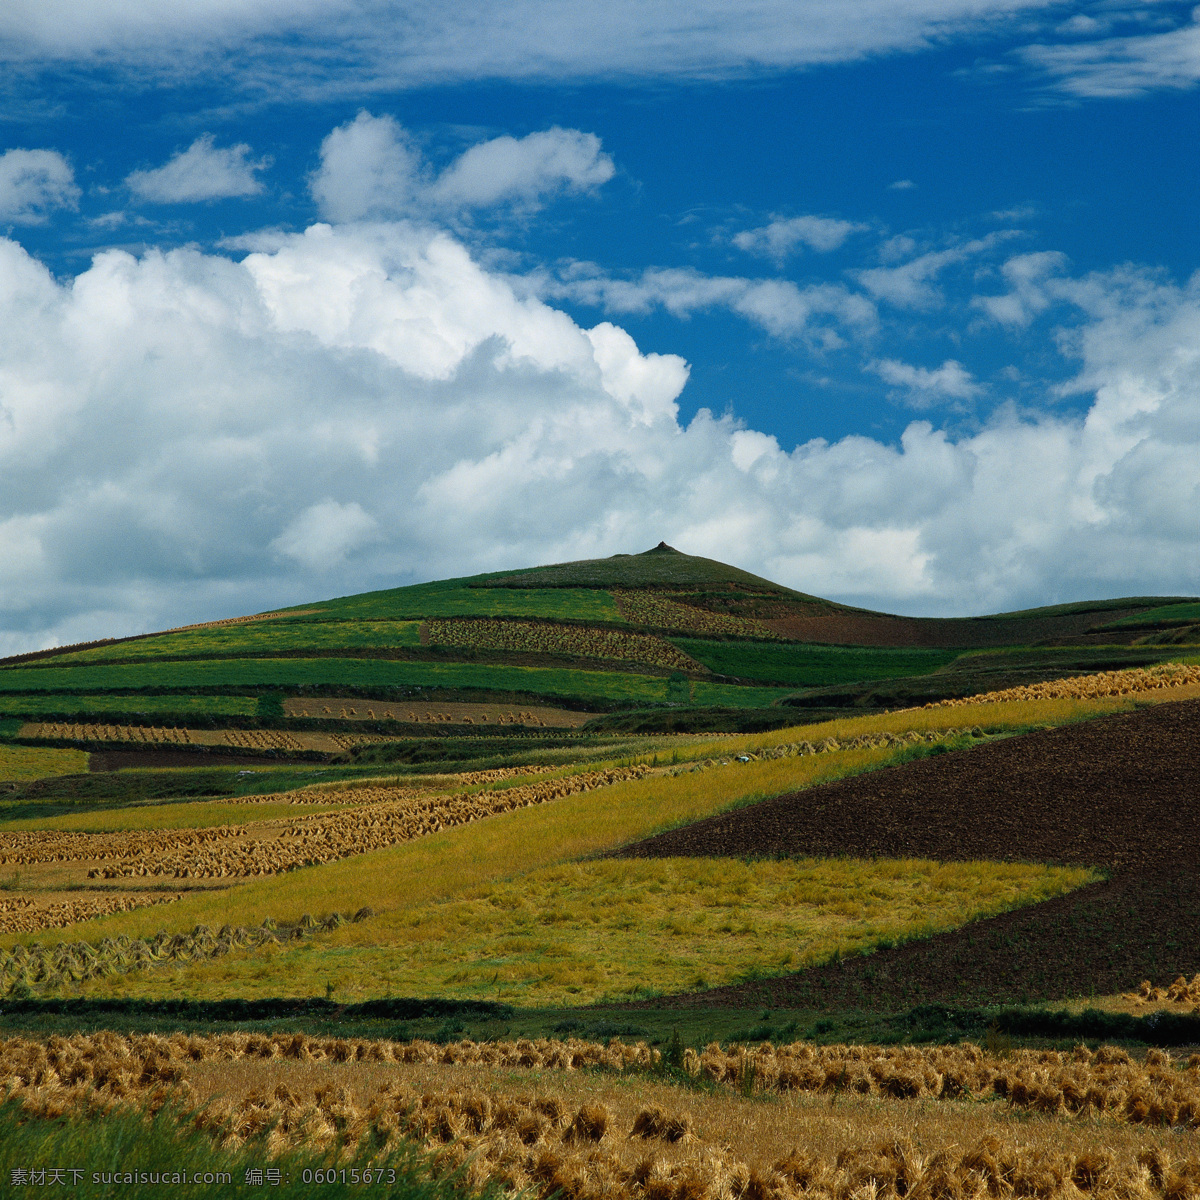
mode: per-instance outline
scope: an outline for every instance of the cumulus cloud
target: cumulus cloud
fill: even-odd
[[[185,150],[179,152],[160,168],[133,171],[125,181],[132,191],[143,199],[159,203],[182,203],[206,201],[224,198],[253,196],[261,193],[264,187],[256,174],[271,164],[269,158],[254,162],[247,160],[252,148],[245,143],[225,148],[216,147],[214,135],[204,134]]]
[[[323,215],[331,221],[342,222],[406,211],[413,207],[416,194],[424,189],[421,154],[410,135],[390,116],[376,117],[361,110],[354,120],[333,130],[323,141],[320,150],[321,165],[310,181],[310,189]]]
[[[821,253],[833,251],[840,247],[852,233],[866,229],[864,225],[843,220],[808,215],[787,219],[777,218],[765,226],[740,232],[733,237],[733,244],[746,252],[781,262],[800,245]]]
[[[868,368],[903,394],[907,403],[916,408],[925,408],[949,399],[965,401],[976,398],[983,389],[957,360],[948,360],[936,369],[918,367],[893,359],[883,359],[870,364]]]
[[[876,607],[931,612],[987,611],[1085,595],[1200,591],[1194,527],[1200,495],[1200,281],[1181,289],[1139,272],[1059,278],[1059,297],[1077,317],[1069,343],[1088,410],[1078,417],[1000,414],[970,436],[953,437],[927,420],[912,422],[896,445],[861,436],[782,447],[776,438],[705,411],[681,425],[677,403],[689,370],[678,356],[643,354],[626,331],[608,321],[589,329],[475,262],[459,241],[426,225],[360,224],[276,235],[239,261],[186,249],[140,256],[106,250],[77,279],[60,282],[15,242],[0,240],[0,620],[6,650],[170,625],[434,577],[647,548],[663,538],[687,551],[719,557],[797,587]],[[948,362],[929,375],[956,387]]]
[[[312,570],[327,571],[343,563],[349,553],[375,539],[378,527],[377,521],[356,502],[341,504],[332,500],[324,500],[305,509],[270,543],[270,549]]]
[[[362,110],[354,120],[332,131],[321,145],[321,164],[309,183],[323,215],[336,222],[458,211],[507,205],[529,210],[535,209],[559,192],[577,193],[591,190],[610,180],[616,169],[595,135],[556,127],[518,139],[507,135],[471,146],[435,177],[413,139],[391,116],[376,117]]]
[[[58,152],[44,149],[11,149],[0,155],[0,220],[26,224],[43,223],[54,208],[76,208],[81,190],[75,185],[73,171],[67,160]]]

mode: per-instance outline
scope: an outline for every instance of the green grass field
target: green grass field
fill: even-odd
[[[716,641],[675,637],[670,640],[688,654],[715,672],[736,677],[804,687],[817,687],[852,682],[928,674],[955,660],[961,652],[954,650],[922,649],[886,649],[740,641]]]
[[[83,665],[57,668],[12,667],[0,671],[0,687],[9,692],[78,691],[147,688],[294,687],[309,685],[394,688],[413,687],[472,689],[527,693],[545,697],[588,698],[643,704],[669,702],[674,698],[670,679],[629,673],[507,666],[474,663],[295,657],[272,659],[232,659],[212,661],[149,662],[142,664]],[[694,702],[757,707],[788,694],[789,690],[696,684]]]
[[[471,582],[489,577],[473,577],[374,592],[302,606],[321,610],[298,619],[314,623],[333,619],[340,620],[418,619],[432,617],[477,616],[506,616],[625,623],[612,598],[606,591],[583,588],[501,589],[468,586]]]

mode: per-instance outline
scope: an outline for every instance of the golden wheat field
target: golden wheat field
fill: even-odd
[[[1078,699],[1131,696],[1166,690],[1172,691],[1171,699],[1191,698],[1200,691],[1200,665],[1177,663],[1164,663],[1149,667],[1103,672],[1002,690],[964,698],[942,700],[927,706],[933,708],[1033,700]]]
[[[391,720],[412,724],[449,724],[505,726],[516,725],[553,728],[579,728],[595,714],[547,706],[521,706],[479,703],[452,703],[424,704],[413,702],[364,701],[352,698],[291,698],[284,701],[284,711],[289,716],[350,720]]]
[[[591,627],[481,618],[457,618],[453,619],[432,619],[422,624],[422,640],[434,645],[514,651],[541,654],[560,654],[602,659],[630,661],[666,669],[704,672],[708,670],[664,639],[647,634]]]
[[[621,615],[632,624],[704,635],[736,636],[775,640],[777,636],[769,627],[761,622],[727,614],[710,612],[672,599],[661,592],[638,590],[614,590],[613,595]]]
[[[34,740],[63,740],[87,743],[170,746],[179,745],[238,748],[244,750],[337,753],[357,746],[387,741],[383,735],[367,733],[316,733],[273,730],[200,729],[94,723],[58,722],[26,722],[20,727],[19,737]]]
[[[104,1034],[0,1042],[0,1079],[31,1116],[51,1117],[133,1105],[151,1112],[173,1101],[192,1107],[194,1123],[231,1148],[260,1137],[269,1156],[312,1145],[348,1156],[364,1144],[381,1153],[410,1137],[432,1151],[437,1172],[465,1168],[470,1183],[496,1182],[515,1195],[678,1200],[829,1198],[1034,1196],[1188,1200],[1200,1186],[1200,1156],[1193,1131],[1200,1123],[1200,1055],[1180,1063],[1155,1050],[1139,1063],[1117,1048],[989,1054],[977,1047],[762,1046],[752,1052],[715,1046],[683,1054],[678,1076],[698,1081],[692,1088],[671,1085],[659,1051],[637,1044],[547,1040],[436,1045],[262,1034],[121,1036]]]

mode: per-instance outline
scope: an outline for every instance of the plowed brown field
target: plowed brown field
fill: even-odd
[[[777,979],[680,998],[679,1003],[764,1005],[891,1004],[936,1001],[983,1003],[1133,990],[1143,978],[1166,979],[1200,970],[1200,701],[1187,701],[1013,738],[844,780],[774,799],[657,836],[619,851],[624,856],[754,856],[825,855],[1043,861],[1094,865],[1112,870],[1112,878],[1060,898],[914,943]]]
[[[803,642],[888,647],[964,648],[1031,644],[1052,637],[1078,636],[1099,625],[1141,612],[1135,609],[1036,617],[952,619],[902,617],[880,614],[842,612],[766,619],[761,623],[778,637]],[[1113,642],[1120,640],[1119,635],[1110,635]]]

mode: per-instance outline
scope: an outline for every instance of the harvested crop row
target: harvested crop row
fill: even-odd
[[[295,1147],[320,1147],[348,1157],[363,1145],[384,1156],[411,1138],[431,1150],[434,1174],[460,1173],[468,1188],[500,1185],[506,1192],[544,1200],[552,1196],[583,1200],[854,1200],[908,1196],[955,1200],[994,1195],[1036,1196],[1042,1200],[1089,1195],[1184,1199],[1193,1195],[1200,1176],[1200,1159],[1158,1148],[1136,1155],[1027,1148],[1022,1139],[986,1137],[965,1149],[955,1146],[932,1152],[908,1139],[853,1144],[825,1157],[800,1148],[757,1170],[740,1159],[734,1147],[707,1142],[689,1113],[644,1106],[626,1127],[604,1103],[567,1104],[555,1095],[472,1089],[418,1090],[392,1080],[364,1098],[332,1083],[298,1091],[283,1084],[203,1106],[193,1120],[231,1150],[261,1136],[269,1158]],[[30,1116],[52,1118],[133,1103],[154,1112],[171,1098],[189,1094],[186,1066],[157,1055],[144,1061],[140,1075],[113,1035],[98,1035],[118,1043],[100,1046],[87,1060],[64,1068],[79,1081],[63,1084],[51,1062],[23,1065],[23,1075],[40,1075],[47,1082],[13,1089]],[[49,1058],[67,1059],[72,1045],[59,1038]]]
[[[1126,999],[1147,1003],[1167,1001],[1177,1003],[1200,1003],[1200,973],[1196,973],[1190,981],[1180,974],[1173,983],[1164,988],[1155,986],[1148,980],[1142,981],[1137,992],[1126,994]]]
[[[768,626],[758,621],[725,614],[715,613],[674,600],[660,592],[631,590],[613,592],[618,609],[623,617],[631,624],[683,633],[779,640]]]
[[[1103,672],[1008,689],[967,697],[942,700],[923,706],[927,708],[949,707],[987,703],[1071,698],[1084,699],[1130,695],[1200,683],[1200,666],[1177,663],[1164,663],[1149,667]]]
[[[888,1099],[1001,1098],[1014,1108],[1086,1119],[1100,1114],[1131,1123],[1200,1128],[1200,1053],[1177,1065],[1165,1050],[1150,1050],[1143,1065],[1118,1047],[1105,1045],[1093,1052],[1083,1045],[1070,1052],[1026,1050],[991,1056],[971,1043],[931,1047],[819,1046],[806,1043],[723,1049],[714,1042],[701,1053],[684,1050],[683,1069],[688,1073],[746,1094],[780,1092],[862,1095]],[[93,1035],[118,1047],[130,1070],[140,1070],[144,1058],[170,1062],[287,1058],[333,1062],[372,1061],[568,1071],[589,1068],[613,1070],[646,1069],[661,1063],[661,1052],[643,1044],[548,1039],[438,1044],[421,1041],[405,1043],[308,1037],[302,1034],[238,1034],[174,1037]],[[30,1076],[17,1065],[32,1058],[36,1070],[48,1064],[40,1045],[17,1038],[0,1044],[0,1075],[23,1082]],[[70,1042],[83,1054],[94,1042],[81,1034]]]
[[[659,1053],[641,1044],[536,1041],[442,1046],[259,1034],[134,1036],[101,1033],[33,1042],[15,1038],[0,1044],[0,1080],[31,1116],[54,1118],[131,1104],[153,1112],[172,1099],[197,1098],[198,1063],[276,1061],[283,1082],[219,1096],[197,1107],[196,1122],[232,1148],[261,1135],[267,1155],[313,1146],[351,1154],[364,1145],[386,1152],[407,1136],[436,1151],[439,1171],[466,1167],[470,1183],[499,1182],[505,1189],[545,1197],[699,1200],[883,1197],[1063,1196],[1192,1197],[1200,1180],[1200,1158],[1158,1147],[1120,1158],[1104,1148],[1078,1153],[1030,1147],[1028,1137],[986,1138],[937,1150],[908,1141],[853,1142],[825,1157],[800,1148],[756,1170],[747,1167],[725,1136],[708,1142],[705,1116],[643,1103],[620,1123],[606,1103],[563,1102],[541,1074],[537,1094],[498,1074],[489,1086],[474,1072],[465,1086],[407,1086],[400,1075],[357,1095],[331,1081],[306,1088],[288,1064],[475,1063],[501,1070],[590,1067],[644,1073],[660,1061]],[[902,1057],[913,1061],[990,1060],[976,1047],[936,1047],[929,1050],[794,1046],[844,1076],[848,1065]],[[1177,1071],[1161,1053],[1143,1071],[1111,1047],[1033,1058],[1066,1060],[1097,1073],[1130,1070],[1148,1077],[1173,1076],[1175,1088],[1195,1087],[1200,1070]],[[783,1054],[765,1051],[755,1056],[735,1055],[739,1062]],[[1009,1106],[1021,1108],[1020,1096],[1010,1091]]]
[[[138,742],[152,744],[192,744],[192,734],[188,729],[139,726],[53,722],[39,723],[31,722],[23,725],[20,730],[20,737],[38,739],[57,739],[88,742]]]
[[[536,705],[519,710],[504,705],[479,703],[448,703],[436,705],[339,698],[320,699],[292,697],[284,701],[285,715],[292,716],[362,720],[392,720],[411,724],[434,723],[497,725],[525,724],[544,727],[578,728],[596,714]]]
[[[492,791],[391,799],[334,814],[315,814],[288,822],[276,839],[242,841],[243,827],[223,838],[221,829],[203,833],[219,835],[198,843],[193,835],[137,835],[158,841],[152,852],[123,850],[121,860],[89,871],[89,877],[112,878],[171,875],[177,878],[200,878],[267,875],[303,866],[327,863],[417,838],[499,814],[644,776],[649,768],[640,766],[592,772]],[[280,822],[262,822],[258,827],[280,826]],[[80,837],[111,837],[115,835],[76,835]]]
[[[225,926],[215,933],[208,926],[198,925],[189,933],[168,934],[165,930],[149,939],[131,939],[125,934],[96,943],[60,942],[52,947],[16,945],[10,951],[0,951],[0,987],[5,990],[40,987],[53,988],[66,984],[174,963],[188,963],[218,957],[240,949],[255,949],[282,941],[302,939],[320,931],[331,931],[350,921],[360,921],[374,915],[373,909],[365,906],[348,918],[336,912],[319,920],[307,914],[294,924],[280,925],[269,919],[252,928]]]
[[[703,666],[663,639],[652,635],[584,626],[560,625],[547,622],[466,618],[462,619],[430,619],[424,626],[430,644],[482,649],[493,649],[545,654],[563,654],[611,660],[625,660],[673,670],[706,671]]]
[[[829,737],[816,742],[805,741],[786,743],[755,751],[746,751],[733,757],[736,762],[745,762],[790,758],[845,750],[868,749],[888,746],[899,748],[921,744],[932,744],[970,737],[983,738],[983,731],[977,726],[970,729],[958,729],[911,731],[902,734],[890,733],[857,735],[840,739]],[[707,758],[671,769],[670,774],[674,775],[707,769],[720,765],[728,765],[729,759]]]
[[[29,932],[51,928],[60,928],[97,917],[176,901],[184,894],[140,893],[121,895],[108,895],[40,904],[28,897],[0,900],[0,933]]]
[[[516,777],[527,776],[561,770],[561,765],[550,764],[500,768],[426,777],[409,787],[364,787],[360,785],[321,785],[292,791],[257,794],[229,798],[224,802],[234,804],[288,804],[299,805],[336,804],[340,805],[402,800],[418,796],[499,782]]]
[[[210,746],[228,746],[250,750],[303,752],[307,751],[334,752],[369,743],[376,743],[388,740],[383,734],[295,733],[277,730],[202,730],[182,728],[53,722],[27,722],[19,729],[22,738],[66,740],[88,743],[176,744]]]

